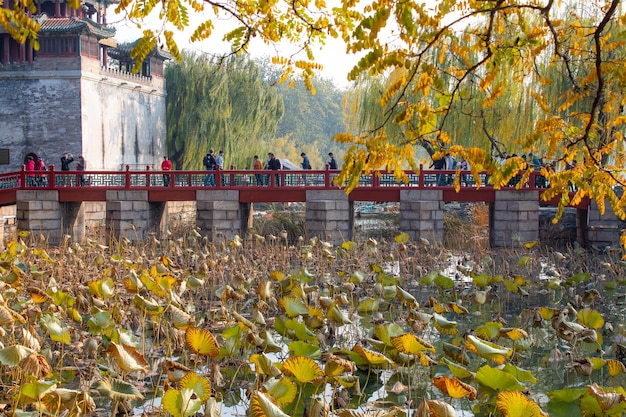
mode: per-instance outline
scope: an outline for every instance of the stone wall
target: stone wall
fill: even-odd
[[[244,205],[239,203],[239,192],[235,190],[198,190],[196,193],[196,205],[197,209],[196,220],[196,225],[203,236],[207,236],[213,240],[230,240],[236,235],[241,235],[244,230]]]
[[[587,224],[586,237],[587,243],[600,247],[609,246],[619,246],[620,238],[622,232],[626,227],[626,222],[615,215],[608,201],[605,202],[605,212],[601,214],[595,199],[591,203],[587,213]]]
[[[51,245],[55,245],[61,243],[63,213],[58,198],[58,191],[44,190],[18,190],[17,195],[16,216],[19,230],[28,230],[36,236],[41,235],[45,237]]]
[[[47,164],[60,165],[60,158],[65,151],[80,153],[82,149],[80,95],[80,74],[78,70],[63,70],[56,73],[40,71],[26,75],[18,73],[0,71],[0,144],[0,148],[9,148],[9,165],[0,165],[0,172],[20,171],[26,153],[34,152],[42,157]]]
[[[306,225],[306,230],[308,237],[318,237],[323,240],[339,244],[344,241],[352,240],[353,236],[354,221],[353,204],[349,201],[348,197],[343,190],[306,190],[306,211],[305,215]]]
[[[97,70],[93,72],[82,71],[81,81],[81,109],[83,146],[82,153],[86,158],[89,169],[121,170],[128,164],[134,169],[143,169],[148,165],[160,170],[160,163],[166,152],[165,93],[162,88],[147,86],[142,81],[125,78],[115,78],[115,73],[104,73]]]
[[[519,247],[528,242],[536,242],[539,238],[539,216],[538,191],[516,191],[496,191],[495,200],[490,209],[490,242],[492,247]]]
[[[444,235],[444,228],[443,221],[444,211],[443,192],[440,190],[402,190],[400,193],[400,219],[399,226],[400,230],[406,232],[412,241],[416,241],[421,238],[425,238],[433,242],[442,243]]]
[[[26,154],[32,152],[42,157],[47,165],[53,164],[60,170],[60,158],[64,152],[70,152],[76,157],[83,155],[87,161],[88,169],[120,170],[126,165],[143,169],[147,164],[158,168],[166,151],[165,110],[165,88],[163,79],[141,77],[102,69],[97,60],[81,57],[67,58],[40,58],[33,64],[0,66],[0,148],[10,149],[9,165],[0,165],[0,173],[20,170]]]

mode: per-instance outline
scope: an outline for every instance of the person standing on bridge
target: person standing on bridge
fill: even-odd
[[[214,156],[214,150],[210,149],[206,156],[205,156],[203,160],[203,164],[208,171],[215,170],[217,165],[216,160]],[[207,174],[204,180],[204,186],[215,186],[215,179],[214,174]]]
[[[254,155],[254,157],[253,170],[257,171],[263,169],[263,165],[261,161],[258,156],[259,155]],[[263,178],[262,174],[257,173],[255,176],[257,185],[264,185],[263,182]]]
[[[79,156],[78,161],[76,165],[76,170],[79,171],[85,171],[87,167],[87,164],[83,156]],[[84,174],[80,174],[79,178],[80,182],[80,185],[83,186],[88,185]]]
[[[164,156],[161,166],[162,171],[171,171],[172,169],[172,163],[168,158],[167,156]],[[166,187],[170,185],[170,174],[163,174],[163,183]]]
[[[303,152],[302,151],[301,156],[303,159],[301,165],[302,169],[305,170],[310,170],[312,169],[309,158],[308,158],[307,154]],[[306,174],[302,174],[303,181],[305,186],[307,185],[307,176]]]
[[[337,162],[336,161],[332,152],[327,155],[330,157],[330,161],[328,163],[330,171],[331,170],[337,170],[338,168]]]
[[[61,158],[61,171],[69,171],[70,169],[70,165],[74,160],[73,155],[70,153],[65,152]],[[71,185],[71,179],[69,175],[61,175],[61,185]]]
[[[269,153],[269,158],[268,162],[267,167],[270,170],[281,170],[282,167],[279,159],[277,159],[273,153]],[[275,184],[276,186],[280,186],[280,175],[276,173],[275,178]]]
[[[220,150],[216,159],[216,169],[220,171],[223,171],[224,169],[224,151],[222,150]],[[224,185],[224,179],[225,178],[221,177],[221,184]]]

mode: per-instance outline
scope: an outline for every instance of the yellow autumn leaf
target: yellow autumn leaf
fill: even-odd
[[[295,377],[300,383],[307,383],[312,382],[318,378],[323,377],[323,371],[317,363],[311,358],[303,356],[295,356],[287,359],[283,364],[281,369],[284,375]]]
[[[220,350],[218,342],[210,331],[193,327],[187,327],[185,334],[185,341],[188,348],[194,353],[214,358],[218,355]]]
[[[496,404],[499,411],[506,417],[547,417],[549,414],[544,413],[538,405],[533,401],[529,399],[520,391],[505,391],[498,393]]]

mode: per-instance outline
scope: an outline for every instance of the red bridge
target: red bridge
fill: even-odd
[[[418,172],[407,171],[408,183],[398,182],[393,174],[385,172],[363,173],[358,186],[348,195],[334,182],[340,171],[322,170],[291,171],[243,170],[203,171],[135,171],[128,168],[124,171],[55,171],[53,166],[49,171],[22,171],[0,175],[0,206],[15,205],[18,228],[44,234],[54,245],[65,233],[81,240],[84,236],[85,220],[98,215],[112,237],[124,236],[132,240],[145,238],[147,232],[164,232],[172,202],[191,201],[196,203],[196,226],[205,235],[230,237],[247,232],[254,202],[306,202],[306,234],[337,242],[352,239],[354,220],[353,202],[400,202],[400,229],[407,232],[412,240],[423,237],[436,241],[443,240],[443,214],[445,202],[484,202],[490,205],[490,240],[493,246],[515,246],[538,239],[538,214],[540,205],[556,205],[558,200],[542,201],[545,179],[532,172],[528,182],[518,189],[514,185],[497,190],[488,185],[476,186],[476,180],[470,172],[422,170]],[[619,240],[620,224],[612,213],[601,217],[595,204],[585,199],[577,207],[580,240],[612,245]],[[459,175],[460,189],[456,192],[451,180]],[[481,183],[486,184],[486,174],[481,173]]]
[[[148,202],[194,201],[198,190],[215,189],[239,191],[239,201],[243,203],[266,202],[306,202],[306,190],[337,190],[341,188],[333,183],[340,171],[320,170],[294,171],[240,170],[208,171],[155,171],[148,169],[140,171],[131,171],[129,167],[124,171],[55,171],[53,166],[51,170],[30,172],[24,171],[0,174],[0,205],[16,204],[16,190],[57,190],[60,202],[106,201],[106,190],[142,190],[148,192]],[[399,182],[392,173],[380,172],[362,175],[358,186],[348,196],[348,201],[400,202],[400,190],[441,190],[443,202],[483,202],[490,203],[495,201],[495,189],[486,184],[486,173],[480,174],[482,186],[477,188],[475,179],[469,171],[461,173],[459,192],[455,191],[452,181],[457,171],[421,170],[420,172],[406,171],[409,180],[407,184]],[[541,200],[541,195],[546,187],[538,187],[540,176],[532,172],[529,182],[522,187],[521,191],[538,191],[538,204],[557,206],[558,199],[546,202]],[[576,208],[588,209],[589,199],[584,199]],[[514,181],[511,185],[503,190],[516,190]]]

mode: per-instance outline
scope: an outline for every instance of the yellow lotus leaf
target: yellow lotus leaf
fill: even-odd
[[[524,394],[519,391],[503,391],[498,394],[496,403],[498,410],[502,413],[504,417],[547,417],[549,414],[544,413],[538,405],[533,401],[527,398]]]
[[[278,304],[286,313],[288,317],[295,317],[300,315],[304,315],[308,314],[309,310],[304,301],[300,298],[292,296],[288,296],[282,298],[278,300]]]
[[[623,373],[626,373],[626,369],[625,365],[621,362],[613,359],[610,359],[606,361],[606,362],[608,369],[609,374],[611,377],[615,377]]]
[[[439,314],[435,313],[433,314],[435,327],[440,333],[445,334],[456,335],[458,332],[456,328],[459,323],[456,321],[452,321],[447,319],[443,316]]]
[[[391,337],[391,342],[396,349],[401,352],[408,354],[416,354],[420,352],[425,350],[429,350],[435,352],[434,346],[420,338],[410,333],[407,333],[402,335]]]
[[[625,395],[620,393],[614,392],[607,392],[602,388],[595,383],[594,383],[587,387],[590,395],[595,398],[603,411],[609,410],[615,407],[621,403],[626,401]]]
[[[192,389],[197,396],[201,402],[205,402],[211,395],[211,385],[208,379],[199,375],[195,372],[189,372],[181,379],[179,383],[179,387],[181,390],[187,388]]]
[[[220,348],[216,339],[210,331],[193,327],[187,327],[185,334],[185,341],[188,348],[194,353],[214,358],[219,354]]]
[[[534,247],[539,243],[536,241],[530,241],[532,242],[528,242],[524,243],[524,247],[529,249]]]
[[[53,300],[47,293],[40,289],[35,287],[30,287],[26,290],[30,293],[31,299],[34,303],[39,304],[45,302],[52,302]]]
[[[512,351],[496,344],[481,340],[472,335],[468,335],[466,339],[468,343],[466,344],[469,350],[486,359],[489,359],[501,366],[512,353]]]
[[[323,357],[327,360],[324,366],[324,372],[326,376],[332,377],[340,375],[346,372],[351,373],[356,370],[356,365],[351,361],[344,359],[332,354],[328,353]]]
[[[500,330],[500,334],[503,334],[514,342],[529,337],[528,333],[524,330],[520,328],[503,328],[501,329]]]
[[[477,391],[474,387],[455,378],[451,378],[447,376],[440,376],[438,377],[434,377],[434,385],[443,392],[453,398],[462,398],[467,396],[470,401],[476,400]]]
[[[53,415],[59,415],[67,410],[71,410],[70,415],[78,416],[83,415],[90,415],[96,410],[96,405],[90,394],[86,391],[81,391],[57,388],[53,391],[46,394],[41,401],[47,410]]]
[[[271,359],[265,354],[252,354],[249,359],[250,362],[256,366],[254,368],[256,373],[260,375],[264,374],[273,377],[277,377],[281,373],[279,369],[275,366]]]
[[[279,406],[275,403],[271,397],[259,391],[255,391],[251,397],[250,401],[250,405],[248,413],[248,417],[290,417],[282,411]]]
[[[358,354],[361,358],[371,366],[385,366],[389,365],[393,366],[394,362],[381,353],[375,352],[359,345],[354,345],[353,351]]]
[[[135,271],[131,270],[128,276],[124,280],[124,285],[127,290],[132,293],[139,293],[143,289],[144,285],[137,275]]]
[[[110,343],[106,351],[115,357],[118,367],[125,372],[144,371],[148,369],[149,365],[144,356],[140,353],[132,346],[110,342]]]
[[[275,383],[267,390],[272,397],[277,402],[279,406],[284,406],[291,403],[296,397],[298,391],[295,383],[288,378],[282,378]]]
[[[438,300],[433,297],[429,297],[429,302],[432,307],[434,312],[439,314],[446,313],[450,311],[448,307],[444,304],[440,303]]]
[[[455,302],[450,302],[449,304],[448,302],[448,307],[450,307],[454,313],[458,314],[463,315],[469,314],[469,310],[466,308],[460,305]]]
[[[188,417],[196,414],[202,408],[202,402],[196,393],[191,388],[185,388],[180,390],[174,389],[168,389],[163,396],[161,402],[164,409],[166,411],[174,417]]]
[[[284,375],[295,377],[300,383],[306,383],[311,382],[324,375],[323,371],[317,363],[311,358],[303,356],[295,356],[287,359],[281,368]]]
[[[331,321],[340,325],[348,324],[352,324],[352,321],[348,317],[339,307],[336,303],[333,303],[327,312],[327,318]]]
[[[543,306],[545,307],[541,307],[537,310],[541,316],[544,320],[550,320],[554,317],[559,314],[560,311],[556,309]]]

